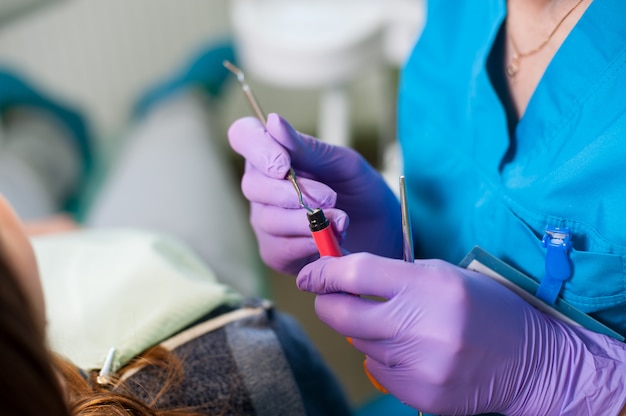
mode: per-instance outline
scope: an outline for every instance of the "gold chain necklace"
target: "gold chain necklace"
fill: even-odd
[[[506,72],[509,77],[512,78],[519,72],[519,64],[521,59],[537,53],[547,45],[562,24],[570,15],[584,0],[579,0],[563,17],[558,23],[543,42],[533,49],[527,52],[520,52],[510,32],[507,18],[507,34],[513,50],[511,61],[506,65]]]

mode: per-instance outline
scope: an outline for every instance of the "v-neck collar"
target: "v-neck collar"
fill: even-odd
[[[532,140],[548,140],[561,133],[572,118],[580,109],[589,95],[593,94],[596,84],[604,82],[614,69],[612,64],[620,54],[626,52],[626,26],[623,21],[626,14],[626,0],[595,0],[589,6],[583,15],[571,31],[549,64],[531,97],[526,109],[516,128],[516,136],[523,143],[517,143],[523,147],[524,137],[533,134]]]

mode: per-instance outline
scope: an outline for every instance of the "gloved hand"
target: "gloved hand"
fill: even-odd
[[[297,132],[283,119],[276,114],[269,114],[265,128],[257,119],[249,117],[237,120],[230,128],[228,134],[231,147],[246,159],[245,173],[242,180],[242,191],[251,204],[251,223],[257,237],[262,259],[271,267],[283,273],[296,274],[303,265],[319,257],[309,229],[305,210],[301,207],[292,183],[285,178],[291,165],[295,170],[305,203],[310,207],[323,209],[344,249],[348,251],[370,251],[384,256],[399,257],[402,253],[401,217],[399,202],[380,174],[352,149],[329,145],[314,138]]]
[[[617,415],[624,404],[626,396],[626,345],[609,337],[566,324],[537,310],[503,285],[487,277],[438,260],[429,260],[410,263],[360,253],[337,258],[325,257],[304,267],[297,277],[298,288],[318,294],[314,307],[320,319],[342,335],[352,337],[353,345],[367,356],[366,367],[376,380],[403,402],[427,413],[450,415],[468,415],[492,412],[508,415]],[[354,296],[347,293],[378,296],[388,300],[383,302]]]

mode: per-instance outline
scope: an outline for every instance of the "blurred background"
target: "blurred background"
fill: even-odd
[[[386,174],[392,186],[397,186],[397,159],[394,152],[395,132],[395,104],[398,70],[422,28],[425,11],[423,0],[183,0],[114,0],[100,1],[78,0],[1,0],[0,8],[16,12],[0,26],[0,65],[18,72],[52,95],[83,110],[91,125],[97,154],[107,156],[126,127],[133,107],[146,90],[171,76],[194,55],[214,42],[231,38],[234,42],[240,65],[264,110],[282,114],[299,130],[332,142],[355,147]],[[279,307],[297,317],[340,379],[356,408],[379,396],[362,372],[363,357],[338,336],[318,321],[313,310],[313,296],[297,291],[292,278],[268,272],[268,294]],[[234,78],[222,97],[216,124],[217,147],[227,148],[226,130],[235,118],[252,114]],[[226,150],[225,157],[232,158],[233,174],[240,174],[242,162],[234,153]],[[30,10],[30,3],[45,3]]]

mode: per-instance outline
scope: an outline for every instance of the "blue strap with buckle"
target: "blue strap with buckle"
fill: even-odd
[[[571,266],[569,257],[569,253],[571,248],[571,234],[569,228],[561,228],[548,226],[541,242],[546,249],[545,268],[546,273],[536,292],[536,297],[549,304],[554,304],[562,288],[564,281],[568,279],[571,275]]]

